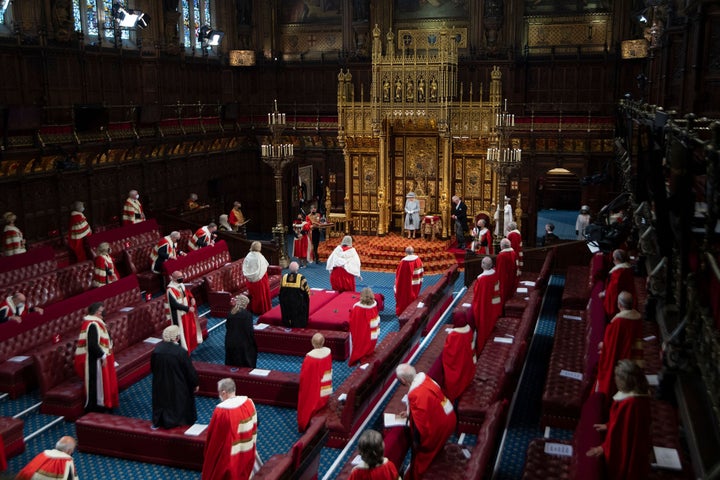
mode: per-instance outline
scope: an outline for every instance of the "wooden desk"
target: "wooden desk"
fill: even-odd
[[[328,237],[340,237],[346,235],[351,227],[352,222],[352,218],[347,218],[345,214],[330,213],[327,217],[328,221],[327,225],[332,226],[332,229],[328,231]]]

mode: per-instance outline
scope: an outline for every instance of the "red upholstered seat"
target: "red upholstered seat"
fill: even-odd
[[[299,374],[274,370],[266,376],[254,375],[250,373],[253,369],[201,362],[193,362],[198,375],[199,385],[198,395],[217,397],[217,382],[224,378],[231,378],[236,381],[237,391],[249,396],[257,403],[297,409],[299,386]]]
[[[590,271],[589,267],[585,266],[569,266],[567,270],[565,284],[562,297],[562,304],[564,308],[582,309],[586,308],[590,295],[590,286],[588,282]]]
[[[56,270],[58,265],[55,256],[54,250],[50,245],[31,249],[23,254],[15,255],[8,257],[0,257],[0,287],[8,285],[16,284],[26,279],[36,277]]]
[[[162,276],[151,271],[152,265],[151,254],[158,239],[156,239],[152,242],[129,248],[123,251],[123,259],[122,266],[126,274],[136,274],[141,290],[150,293],[158,292],[162,290]]]
[[[230,299],[239,294],[247,294],[246,280],[242,272],[242,267],[243,259],[241,259],[221,267],[214,271],[210,272],[204,277],[210,311],[211,316],[224,318],[227,317],[231,309]],[[278,295],[282,277],[282,268],[278,266],[269,266],[268,270],[268,274],[270,286],[271,297]]]
[[[306,328],[290,328],[267,325],[261,329],[255,328],[255,341],[259,351],[284,355],[291,355],[303,358],[312,348],[310,341],[318,330]],[[325,346],[329,348],[332,353],[333,360],[346,361],[350,355],[350,333],[331,330],[323,330],[322,333],[325,337]]]
[[[205,283],[204,276],[232,262],[230,256],[226,242],[220,239],[215,245],[202,248],[198,250],[188,252],[187,254],[176,259],[167,260],[163,265],[163,274],[169,278],[173,271],[182,271],[186,284],[199,304],[207,302],[207,295],[204,287]]]
[[[82,452],[104,455],[195,470],[202,470],[204,447],[207,435],[206,430],[198,436],[184,435],[188,427],[184,426],[168,429],[151,429],[152,421],[99,413],[89,413],[76,421],[76,430],[78,441],[78,449]]]
[[[159,228],[155,219],[149,219],[142,222],[97,232],[86,238],[86,243],[91,252],[92,256],[96,256],[97,247],[101,243],[106,242],[110,244],[110,254],[114,260],[118,265],[122,263],[122,256],[125,249],[132,248],[139,245],[154,244],[161,236]]]
[[[0,434],[4,445],[6,458],[12,457],[24,452],[25,448],[24,435],[23,437],[24,420],[10,417],[0,417]]]
[[[572,480],[569,471],[571,458],[567,457],[547,454],[543,451],[547,442],[568,444],[569,442],[550,440],[539,438],[531,442],[526,454],[526,461],[522,479],[525,480],[544,480],[548,479],[567,480]]]
[[[295,479],[302,480],[317,479],[320,457],[320,453],[327,440],[328,433],[325,416],[317,416],[310,420],[310,425],[302,436],[291,448],[287,453],[274,455],[268,459],[253,477],[254,479],[273,480]]]

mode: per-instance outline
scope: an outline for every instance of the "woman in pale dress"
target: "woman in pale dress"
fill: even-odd
[[[406,201],[404,209],[405,213],[404,228],[408,233],[408,238],[416,238],[416,233],[420,227],[420,218],[419,214],[420,208],[420,204],[414,192],[409,192],[406,196]]]

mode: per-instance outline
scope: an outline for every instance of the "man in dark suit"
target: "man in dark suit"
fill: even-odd
[[[453,196],[452,201],[454,205],[451,218],[455,221],[455,231],[458,244],[458,248],[462,249],[466,248],[464,232],[468,231],[467,218],[467,207],[466,205],[459,196]]]

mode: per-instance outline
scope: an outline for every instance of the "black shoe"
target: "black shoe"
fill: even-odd
[[[458,249],[463,249],[463,251],[466,247],[465,244],[462,244],[457,246]]]

